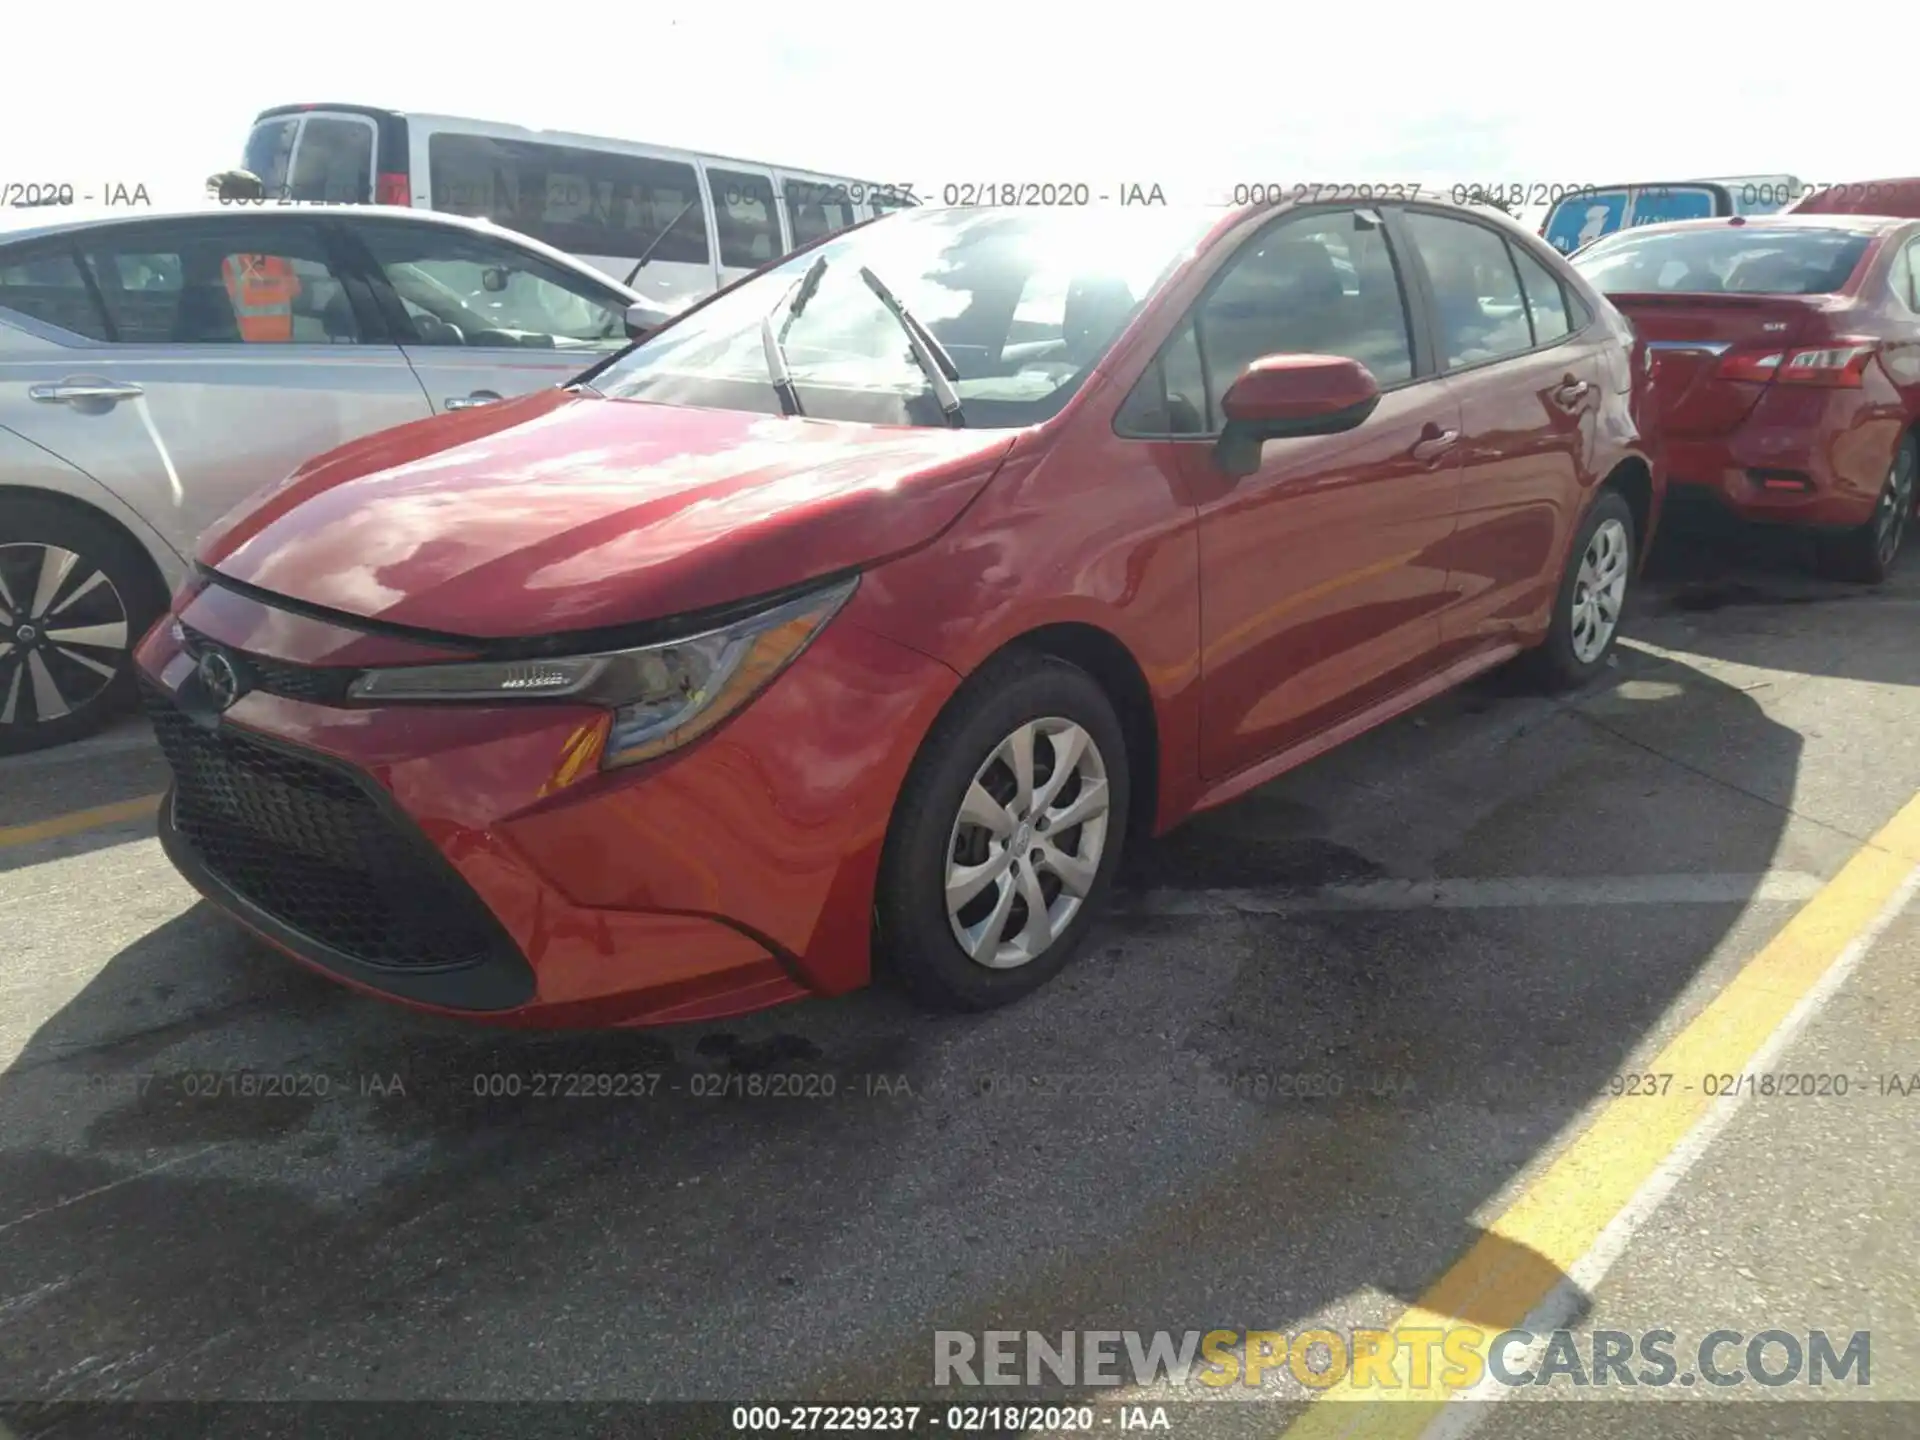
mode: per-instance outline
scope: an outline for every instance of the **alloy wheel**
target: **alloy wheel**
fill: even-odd
[[[1608,518],[1595,529],[1583,554],[1576,577],[1572,601],[1571,644],[1579,663],[1590,664],[1604,651],[1618,627],[1627,586],[1630,545],[1625,527],[1619,519]]]
[[[1875,514],[1875,553],[1882,569],[1890,566],[1900,549],[1915,503],[1914,491],[1915,449],[1903,444],[1890,471]]]
[[[952,932],[964,952],[978,964],[1001,971],[1027,964],[1046,951],[1072,923],[1098,876],[1108,837],[1109,783],[1105,760],[1089,731],[1068,719],[1052,717],[1025,722],[997,743],[970,783],[950,832],[945,875],[946,904]]]
[[[99,698],[123,669],[131,640],[129,618],[123,598],[105,572],[82,555],[56,545],[28,542],[0,544],[0,727],[29,726],[71,716]]]

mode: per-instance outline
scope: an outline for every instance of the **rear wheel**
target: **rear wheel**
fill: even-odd
[[[1526,658],[1532,677],[1547,689],[1569,689],[1588,682],[1604,668],[1616,641],[1635,569],[1636,533],[1631,508],[1619,492],[1608,488],[1598,494],[1575,538],[1554,604],[1553,616],[1546,640]]]
[[[1902,551],[1904,540],[1910,528],[1916,501],[1916,470],[1920,468],[1920,443],[1911,432],[1902,438],[1884,483],[1872,518],[1857,529],[1823,541],[1820,553],[1821,570],[1831,578],[1869,584],[1880,584],[1888,578]]]
[[[900,794],[883,864],[876,910],[881,952],[894,974],[919,1001],[944,1011],[996,1008],[1031,993],[1066,966],[1093,921],[1120,858],[1129,804],[1128,758],[1120,723],[1100,686],[1079,668],[1050,657],[1014,652],[976,675],[929,735]]]
[[[130,708],[136,694],[130,651],[165,606],[165,596],[139,546],[110,523],[80,511],[34,499],[0,499],[0,754],[19,753],[64,744],[91,733]]]

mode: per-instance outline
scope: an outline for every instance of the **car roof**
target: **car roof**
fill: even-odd
[[[1866,215],[1774,213],[1762,215],[1727,216],[1663,222],[1617,230],[1593,242],[1595,246],[1624,237],[1721,229],[1765,231],[1818,230],[1843,230],[1873,235],[1885,234],[1917,223],[1909,218]]]
[[[457,230],[504,240],[638,300],[637,293],[595,268],[546,243],[482,217],[469,217],[436,210],[370,204],[226,203],[208,199],[193,204],[173,206],[17,206],[0,209],[0,244],[126,225],[149,224],[213,216],[238,220],[295,214],[360,219],[372,217]]]

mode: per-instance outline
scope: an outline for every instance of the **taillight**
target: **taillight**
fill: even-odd
[[[395,206],[411,206],[410,176],[404,172],[383,172],[377,177],[376,192],[376,203]]]
[[[1838,388],[1857,388],[1862,385],[1865,370],[1877,352],[1875,341],[1862,338],[1845,338],[1823,346],[1786,351],[1761,349],[1729,351],[1722,359],[1717,371],[1721,378],[1766,384],[1772,382]]]

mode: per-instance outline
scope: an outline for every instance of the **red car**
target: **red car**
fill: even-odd
[[[1851,215],[1862,214],[1920,219],[1920,177],[1899,178],[1840,183],[1811,191],[1786,207],[1782,213],[1791,214]]]
[[[1593,244],[1572,263],[1631,320],[1653,365],[1652,420],[1662,436],[1665,465],[1674,486],[1709,495],[1742,518],[1814,527],[1819,531],[1823,565],[1834,577],[1878,584],[1895,564],[1916,503],[1916,464],[1920,462],[1920,222],[1878,217],[1799,215],[1681,222],[1622,232]]]
[[[1603,667],[1662,492],[1636,423],[1629,327],[1548,248],[1500,216],[1415,201],[1188,216],[1175,211],[914,210],[838,234],[727,289],[567,388],[401,427],[324,455],[231,515],[201,543],[199,573],[137,655],[174,783],[160,823],[168,854],[202,892],[292,955],[361,988],[434,1010],[534,1024],[603,1025],[710,1019],[862,986],[881,962],[933,1006],[984,1009],[1029,993],[1065,965],[1095,916],[1126,844],[1218,804],[1524,650],[1550,681],[1577,684]]]

